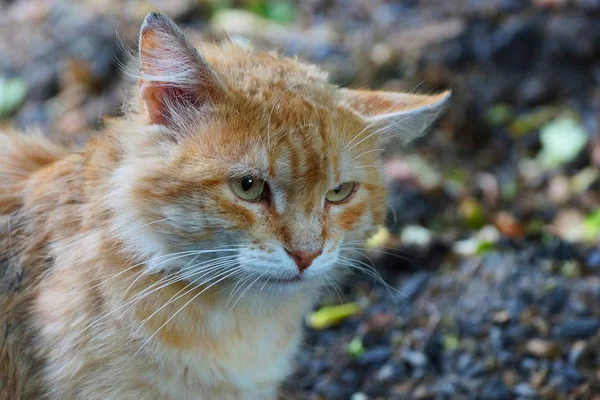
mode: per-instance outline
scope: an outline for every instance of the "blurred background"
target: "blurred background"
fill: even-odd
[[[0,0],[0,128],[39,129],[60,141],[83,141],[103,125],[103,117],[120,115],[120,105],[133,84],[123,77],[119,67],[135,49],[140,23],[148,11],[162,11],[176,20],[193,39],[222,40],[226,34],[239,44],[296,55],[329,70],[332,82],[348,86],[427,92],[453,87],[454,99],[451,109],[427,136],[398,151],[385,164],[390,190],[390,215],[386,226],[356,254],[366,268],[372,263],[386,285],[366,272],[329,291],[306,322],[307,340],[297,359],[297,372],[286,382],[280,399],[588,399],[600,397],[600,295],[600,138],[598,124],[600,101],[600,0],[371,0],[244,1]]]

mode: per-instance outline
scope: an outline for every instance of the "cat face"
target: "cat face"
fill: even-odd
[[[233,281],[246,286],[277,292],[288,292],[323,282],[336,272],[338,263],[347,264],[344,253],[384,221],[387,208],[381,166],[381,152],[391,138],[406,133],[419,134],[440,110],[449,95],[421,96],[394,93],[346,90],[327,83],[326,76],[315,67],[271,54],[254,53],[229,45],[222,47],[204,46],[202,57],[171,21],[161,15],[149,14],[142,28],[140,43],[140,110],[134,133],[122,139],[125,160],[114,176],[115,190],[112,197],[121,222],[116,228],[137,250],[152,259],[147,268],[158,271],[176,268],[188,281],[206,284]]]

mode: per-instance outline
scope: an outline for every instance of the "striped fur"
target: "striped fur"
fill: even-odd
[[[313,66],[273,54],[249,52],[229,44],[222,47],[203,45],[198,53],[167,18],[152,13],[142,28],[140,86],[126,117],[109,123],[108,129],[81,149],[65,149],[39,137],[0,133],[0,335],[0,399],[273,399],[280,381],[290,372],[292,356],[300,340],[300,322],[327,277],[340,274],[336,266],[343,242],[362,239],[385,219],[386,205],[379,152],[388,131],[425,110],[439,110],[447,96],[419,97],[388,93],[344,91],[326,82],[326,75]],[[250,203],[239,199],[230,188],[229,179],[246,175],[263,178],[270,187],[270,201]],[[285,282],[299,274],[286,249],[322,252],[296,283]],[[356,192],[343,204],[327,204],[324,194],[344,182],[356,182]]]

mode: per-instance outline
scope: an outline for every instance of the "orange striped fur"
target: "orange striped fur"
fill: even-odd
[[[219,46],[203,44],[197,52],[168,18],[151,13],[141,29],[139,87],[126,117],[110,122],[107,129],[81,149],[66,149],[38,136],[0,133],[0,326],[0,395],[1,399],[274,399],[278,385],[290,371],[293,355],[301,337],[301,317],[309,309],[325,280],[339,275],[338,257],[345,243],[361,240],[385,219],[386,203],[381,167],[381,150],[393,135],[417,135],[439,113],[448,95],[422,96],[393,93],[343,90],[327,82],[326,75],[314,66],[270,53],[252,52],[230,44]],[[244,176],[265,184],[257,201],[246,201],[232,186]],[[342,201],[328,200],[333,190],[350,181],[353,191]],[[309,264],[295,264],[308,254]]]

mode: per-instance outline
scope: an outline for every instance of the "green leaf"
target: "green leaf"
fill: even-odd
[[[268,6],[267,1],[263,0],[249,0],[246,5],[246,9],[251,12],[262,17],[266,17],[267,13]]]
[[[476,255],[482,255],[491,252],[495,249],[495,244],[491,242],[485,241],[483,241],[478,244],[476,249],[475,252]]]
[[[465,220],[468,227],[474,229],[478,229],[482,227],[486,222],[487,218],[482,207],[478,201],[472,198],[465,198],[459,205],[459,210]]]
[[[537,157],[538,161],[543,165],[550,168],[555,168],[570,162],[574,160],[587,144],[588,136],[583,127],[575,119],[565,116],[557,119],[547,124],[541,129],[540,138],[542,148]]]
[[[295,6],[292,2],[286,1],[272,1],[268,3],[265,16],[269,19],[278,22],[282,24],[288,24],[294,21],[296,14],[296,10]]]
[[[8,79],[0,77],[0,118],[8,116],[18,108],[22,103],[24,101],[27,94],[27,86],[23,80],[18,78],[14,79]]]
[[[510,133],[514,136],[521,136],[529,132],[531,132],[541,128],[545,124],[556,116],[556,110],[549,107],[540,107],[529,113],[521,115],[517,117],[510,123],[509,128]]]
[[[357,314],[360,310],[359,306],[353,302],[341,305],[324,307],[313,313],[307,318],[307,324],[314,329],[325,329],[340,323],[347,318]]]
[[[211,15],[217,14],[218,13],[224,10],[231,8],[231,1],[229,0],[211,0],[210,3],[210,9]]]
[[[347,349],[348,354],[349,354],[356,358],[360,357],[363,354],[365,350],[361,338],[357,336],[348,344]]]
[[[457,335],[453,334],[448,334],[443,337],[443,348],[450,351],[455,350],[460,346],[460,341]]]
[[[584,221],[584,234],[587,240],[593,241],[600,238],[600,207],[586,217]]]
[[[513,110],[511,106],[507,104],[496,104],[487,110],[485,116],[485,120],[492,126],[498,126],[503,125],[509,122],[513,117]]]

